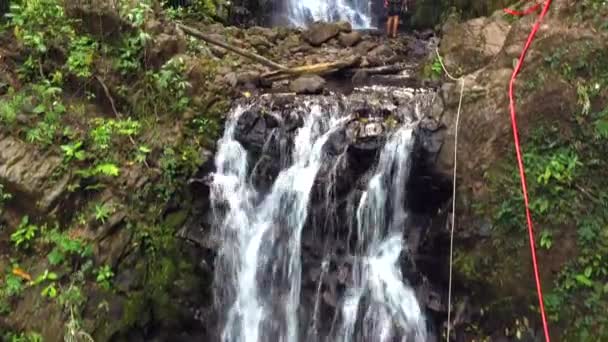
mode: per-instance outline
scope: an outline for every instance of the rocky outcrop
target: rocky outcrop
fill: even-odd
[[[68,184],[70,180],[69,174],[64,174],[55,180],[55,174],[61,174],[62,159],[57,156],[46,154],[39,151],[33,146],[11,136],[0,136],[0,181],[5,184],[16,194],[15,199],[19,206],[32,213],[47,213],[56,207],[67,191]]]
[[[348,33],[342,32],[339,35],[339,40],[342,45],[346,47],[350,47],[355,45],[360,42],[362,38],[362,34],[357,31],[356,31]]]
[[[511,26],[502,16],[496,13],[495,17],[489,18],[484,17],[471,20],[461,24],[454,21],[449,21],[443,26],[442,31],[444,35],[441,40],[440,53],[445,56],[444,61],[445,65],[451,70],[457,71],[461,74],[469,73],[477,69],[486,64],[501,51],[505,42]]]
[[[297,94],[316,94],[320,93],[325,85],[326,81],[322,77],[315,75],[311,75],[307,76],[302,76],[298,78],[290,83],[290,89]]]
[[[311,25],[306,31],[302,32],[302,38],[309,43],[314,46],[319,46],[324,43],[337,36],[342,32],[349,33],[352,29],[349,23],[342,23],[344,22],[334,23],[316,22]]]
[[[491,260],[491,268],[501,270],[497,272],[483,269],[467,269],[471,265],[455,264],[456,287],[464,289],[455,293],[456,302],[468,307],[469,319],[481,326],[484,333],[498,339],[508,338],[497,332],[523,315],[532,322],[521,334],[531,339],[540,336],[537,310],[524,313],[510,309],[506,310],[494,309],[489,313],[485,308],[488,302],[510,297],[507,307],[526,307],[537,304],[536,299],[529,295],[533,290],[533,276],[531,264],[520,254],[513,256],[511,251],[518,250],[528,259],[527,246],[521,246],[523,231],[505,233],[495,213],[503,210],[495,199],[504,195],[496,191],[493,184],[513,179],[517,168],[513,160],[513,138],[509,111],[508,86],[515,63],[519,57],[534,22],[533,15],[508,24],[500,15],[463,22],[446,24],[441,44],[442,55],[449,71],[461,75],[466,80],[459,129],[457,214],[456,243],[463,263],[476,263],[480,260]],[[532,150],[531,137],[539,127],[553,127],[566,141],[574,128],[573,113],[580,111],[576,86],[594,75],[578,76],[574,82],[572,76],[551,64],[571,66],[591,63],[598,58],[589,51],[606,51],[606,33],[600,33],[588,23],[570,24],[572,12],[563,12],[575,5],[570,0],[554,2],[527,54],[524,66],[515,84],[520,139],[524,152]],[[447,127],[445,141],[437,158],[440,171],[451,176],[453,169],[455,120],[460,94],[460,83],[449,81],[442,86],[432,115]],[[556,269],[564,269],[568,258],[564,254],[575,253],[570,246],[577,243],[564,237],[559,248],[539,252],[540,274],[545,291],[549,292],[556,280]],[[471,318],[482,312],[493,317],[492,322]],[[502,249],[486,248],[499,239]],[[534,219],[541,221],[543,215],[534,211]],[[552,336],[560,336],[559,340],[571,340],[556,332]],[[466,320],[455,323],[457,327],[466,325]],[[563,230],[571,234],[575,227],[568,227]],[[521,284],[530,284],[527,289],[523,290]],[[519,179],[513,183],[518,190]],[[528,178],[529,185],[537,180]],[[464,340],[474,339],[471,335]],[[483,300],[477,297],[483,294]]]

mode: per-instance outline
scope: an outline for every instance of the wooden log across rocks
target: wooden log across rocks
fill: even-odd
[[[254,61],[271,69],[271,71],[265,73],[260,76],[262,83],[268,84],[273,82],[292,79],[307,75],[314,75],[323,76],[343,72],[345,75],[350,76],[357,73],[357,71],[364,70],[368,75],[397,73],[405,69],[403,66],[397,64],[389,65],[373,68],[360,68],[362,59],[359,55],[352,56],[341,60],[293,67],[288,67],[278,63],[258,54],[235,46],[204,33],[192,27],[182,24],[177,24],[178,28],[187,34],[204,41],[210,44],[215,45]]]

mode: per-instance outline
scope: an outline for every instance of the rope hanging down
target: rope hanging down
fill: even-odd
[[[461,81],[461,85],[459,101],[455,124],[454,145],[454,153],[453,182],[452,205],[450,236],[449,261],[449,273],[448,296],[448,310],[446,340],[449,342],[451,329],[451,310],[452,288],[453,260],[453,246],[455,222],[456,198],[457,163],[458,139],[458,131],[463,98],[465,81],[463,77],[457,78],[453,77],[447,70],[437,48],[436,49],[436,55],[446,75],[453,81]]]
[[[518,129],[516,118],[516,112],[514,90],[514,86],[517,76],[523,65],[528,49],[533,41],[542,21],[549,9],[551,4],[551,0],[547,0],[530,33],[511,77],[509,85],[509,94],[511,121],[520,176],[523,195],[524,199],[530,246],[539,304],[545,339],[546,342],[550,342],[549,330],[544,307],[543,297],[538,264],[536,254],[533,226],[529,203],[525,174],[525,170],[520,146]],[[531,7],[532,11],[528,10],[521,13],[509,10],[504,10],[508,13],[514,12],[516,16],[534,12],[539,5]]]

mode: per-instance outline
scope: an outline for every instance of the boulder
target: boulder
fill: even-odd
[[[384,44],[377,47],[370,51],[367,55],[367,60],[370,66],[377,66],[385,64],[386,61],[394,57],[395,53],[388,45]]]
[[[332,23],[316,22],[311,25],[308,29],[301,34],[302,38],[313,46],[319,46],[324,43],[337,36],[341,32],[343,28],[340,24],[336,23]]]
[[[350,47],[360,42],[362,38],[362,36],[360,32],[355,31],[353,32],[347,33],[341,32],[339,35],[339,40],[341,44],[342,45],[346,47]]]
[[[291,82],[290,86],[290,90],[298,94],[316,94],[321,93],[325,85],[326,81],[322,77],[315,75],[305,75]]]
[[[62,161],[60,157],[41,153],[31,145],[10,136],[0,137],[0,181],[15,190],[17,205],[22,206],[28,212],[49,212],[58,202],[62,195],[66,194],[70,178],[67,173],[61,172],[62,176],[57,179],[53,176],[62,168]]]
[[[250,36],[256,36],[265,38],[268,41],[274,44],[279,36],[279,31],[268,28],[256,26],[255,26],[253,27],[252,27],[247,30]]]
[[[460,70],[465,74],[480,68],[486,64],[501,51],[511,27],[511,25],[504,19],[500,17],[495,17],[487,18],[483,17],[470,20],[463,23],[457,23],[453,21],[449,21],[444,25],[443,30],[444,35],[441,41],[440,52],[444,59],[444,63],[449,70]]]
[[[151,47],[148,52],[147,57],[152,66],[156,67],[160,67],[167,61],[174,56],[185,52],[187,48],[186,38],[182,35],[170,35],[172,34],[160,33],[154,40]]]
[[[350,22],[346,21],[340,21],[335,24],[339,27],[339,28],[341,32],[350,33],[352,30],[352,26]]]
[[[373,49],[379,45],[375,42],[370,40],[362,40],[354,48],[356,53],[360,55],[364,55],[366,54]]]

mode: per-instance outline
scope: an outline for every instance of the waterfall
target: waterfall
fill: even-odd
[[[345,291],[336,310],[336,326],[322,335],[317,335],[317,324],[324,324],[319,317],[323,279],[329,269],[330,258],[323,258],[320,280],[314,290],[316,296],[310,308],[302,308],[302,237],[309,213],[315,181],[322,168],[335,161],[328,157],[326,150],[330,136],[345,130],[351,117],[344,114],[345,108],[336,103],[328,107],[312,102],[297,108],[291,114],[301,117],[301,123],[294,133],[289,157],[280,156],[285,162],[269,189],[257,189],[250,173],[255,159],[236,138],[238,119],[248,109],[240,106],[231,112],[215,160],[216,169],[211,186],[211,201],[215,217],[217,237],[221,245],[216,258],[216,306],[222,314],[221,341],[227,342],[360,341],[370,342],[409,341],[424,342],[426,333],[424,317],[413,291],[401,275],[400,256],[404,250],[403,232],[406,226],[407,213],[404,207],[406,186],[411,162],[410,155],[414,145],[415,125],[406,123],[390,134],[379,155],[376,167],[370,173],[371,177],[363,194],[359,199],[352,229],[357,236],[355,251],[351,251],[354,262],[350,274],[352,286]]]
[[[345,342],[354,341],[394,341],[396,335],[402,340],[410,336],[417,342],[424,342],[426,338],[425,322],[413,290],[404,283],[398,263],[399,257],[403,250],[404,242],[402,236],[407,215],[403,207],[405,189],[410,167],[410,153],[413,147],[413,126],[404,126],[394,133],[381,153],[376,172],[370,180],[360,200],[357,211],[356,229],[358,236],[355,269],[353,273],[354,286],[342,304],[343,321],[336,340]],[[370,304],[365,309],[362,331],[355,330],[362,297],[367,294],[370,298]]]
[[[310,23],[316,21],[334,22],[335,21],[346,21],[351,23],[354,28],[371,28],[371,1],[367,0],[287,0],[287,13],[290,24],[299,27],[305,27]]]

